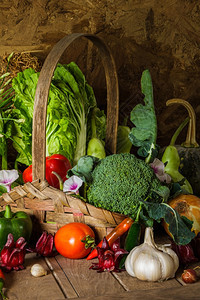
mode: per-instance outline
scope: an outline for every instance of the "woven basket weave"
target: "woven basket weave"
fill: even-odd
[[[13,211],[21,210],[26,212],[32,216],[35,223],[34,230],[46,230],[51,233],[55,233],[60,227],[67,223],[75,221],[84,222],[92,227],[96,232],[98,238],[102,239],[106,232],[118,224],[125,218],[125,216],[95,207],[83,201],[50,186],[45,179],[45,172],[46,164],[45,160],[46,146],[46,117],[49,89],[54,71],[61,56],[71,43],[80,38],[85,38],[92,42],[97,47],[101,57],[105,72],[107,91],[107,116],[106,143],[106,149],[108,153],[116,153],[117,134],[119,101],[118,82],[116,68],[111,52],[102,39],[93,34],[75,33],[63,38],[53,47],[46,59],[41,70],[36,90],[35,99],[33,121],[32,144],[32,157],[33,183],[29,182],[21,186],[17,186],[8,193],[3,194],[0,198],[0,210],[3,210],[6,204],[10,204]]]

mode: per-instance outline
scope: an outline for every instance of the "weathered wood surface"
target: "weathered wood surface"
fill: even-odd
[[[28,254],[26,257],[25,264],[26,269],[19,271],[13,271],[9,273],[5,273],[6,280],[5,281],[5,293],[9,300],[20,300],[24,299],[28,300],[41,299],[39,300],[54,299],[58,299],[56,298],[64,299],[62,291],[54,278],[53,274],[47,266],[45,262],[42,258],[39,258],[32,254]],[[31,266],[36,263],[40,263],[48,272],[47,276],[40,278],[36,278],[32,276],[30,272]],[[57,270],[59,271],[58,265]],[[56,266],[55,269],[56,271]]]
[[[99,296],[95,297],[95,300],[121,300],[125,299],[140,300],[148,299],[161,300],[165,299],[166,300],[187,300],[185,299],[192,300],[199,300],[199,295],[200,285],[198,284],[193,284],[195,285],[184,287],[173,288],[154,289],[146,290],[142,292],[139,290],[135,290],[130,292],[126,292],[118,294]],[[81,300],[92,300],[94,299],[91,295],[90,297],[78,298]]]
[[[28,299],[26,300],[44,299],[59,300],[68,298],[73,299],[78,298],[83,300],[98,299],[96,300],[111,299],[131,299],[140,300],[153,298],[156,299],[199,299],[200,282],[190,285],[185,286],[180,277],[182,270],[178,271],[176,279],[172,279],[162,282],[144,282],[131,277],[126,272],[116,273],[111,273],[107,272],[99,273],[93,270],[89,270],[91,263],[97,260],[89,261],[85,259],[75,260],[67,259],[59,255],[55,257],[47,258],[43,259],[35,256],[35,254],[27,254],[25,262],[26,269],[19,271],[15,271],[5,274],[6,280],[4,291],[9,300],[17,300]],[[48,272],[46,276],[38,278],[33,277],[30,273],[31,266],[35,263],[41,263]]]
[[[199,75],[200,55],[199,45],[200,41],[200,18],[199,1],[183,0],[160,0],[158,5],[158,0],[134,0],[130,1],[118,0],[103,0],[99,1],[83,0],[64,1],[58,0],[36,0],[32,1],[22,0],[5,0],[0,2],[0,17],[1,21],[0,40],[0,56],[16,51],[28,51],[33,52],[43,59],[58,41],[67,34],[82,32],[96,34],[104,38],[110,47],[117,65],[117,70],[119,78],[120,96],[120,122],[127,116],[134,105],[141,100],[140,93],[140,83],[141,73],[145,68],[149,69],[153,80],[155,101],[159,127],[158,136],[158,142],[163,146],[168,144],[173,133],[186,116],[186,111],[177,106],[166,108],[165,100],[176,97],[188,100],[193,106],[197,114],[198,125],[200,116],[199,93],[200,79]],[[89,82],[93,86],[98,100],[102,106],[106,103],[105,98],[106,92],[104,72],[100,59],[97,55],[93,45],[88,45],[82,41],[78,41],[63,58],[68,61],[74,60],[81,67]],[[185,134],[178,140],[183,143]],[[200,132],[198,131],[198,141],[200,137]]]

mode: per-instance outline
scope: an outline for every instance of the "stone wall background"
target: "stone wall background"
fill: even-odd
[[[151,74],[154,88],[154,98],[158,123],[158,143],[162,146],[167,145],[174,131],[187,115],[186,109],[177,105],[166,107],[166,100],[173,98],[181,98],[189,101],[195,110],[197,118],[197,140],[200,144],[200,6],[199,1],[191,0],[86,0],[66,1],[62,0],[0,0],[0,56],[8,55],[13,51],[19,52],[30,51],[43,60],[54,44],[65,35],[76,32],[94,33],[102,37],[111,49],[116,62],[119,79],[120,99],[120,124],[125,116],[129,116],[131,109],[142,100],[140,89],[140,79],[143,70],[149,69]],[[99,104],[102,108],[106,108],[106,92],[103,68],[95,47],[81,39],[69,48],[63,57],[63,61],[68,62],[73,60],[80,66],[88,81],[93,87]],[[178,142],[183,142],[186,135],[186,128],[178,140]]]

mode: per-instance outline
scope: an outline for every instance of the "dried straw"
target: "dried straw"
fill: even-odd
[[[32,68],[37,72],[41,70],[41,66],[42,64],[40,60],[29,52],[22,52],[20,53],[14,53],[11,59],[10,59],[8,72],[10,73],[10,78],[14,78],[17,74],[18,73],[23,71],[28,68]],[[6,71],[8,61],[8,57],[4,56],[6,57],[3,57],[2,62],[0,66],[0,74],[4,74]]]

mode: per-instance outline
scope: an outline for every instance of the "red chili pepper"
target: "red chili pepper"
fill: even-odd
[[[68,159],[64,156],[60,154],[54,154],[54,155],[46,157],[46,179],[50,185],[54,187],[59,189],[60,185],[58,178],[52,173],[53,171],[59,175],[62,179],[64,181],[67,179],[66,176],[68,170],[71,169],[71,165]],[[32,182],[32,165],[31,165],[23,171],[23,180],[25,183],[28,182]]]
[[[0,295],[1,295],[3,299],[7,299],[2,290],[4,285],[5,279],[5,277],[1,269],[0,270]]]
[[[118,225],[106,236],[106,240],[108,241],[109,246],[110,246],[121,236],[130,228],[134,221],[130,218],[126,218]],[[89,260],[94,258],[97,257],[98,253],[96,247],[88,256],[86,259]],[[103,239],[98,245],[98,247],[102,248]]]

